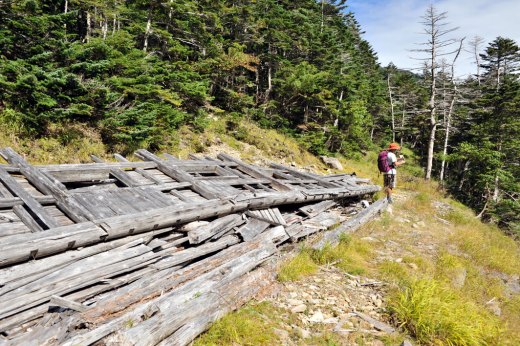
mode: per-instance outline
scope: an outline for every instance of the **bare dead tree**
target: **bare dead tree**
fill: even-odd
[[[445,115],[445,135],[443,149],[443,154],[441,163],[440,180],[441,184],[443,184],[446,165],[446,158],[448,146],[451,127],[451,123],[454,107],[458,97],[458,92],[457,85],[455,82],[455,65],[457,58],[458,58],[463,47],[463,42],[465,38],[462,38],[459,42],[459,47],[457,51],[451,64],[451,69],[450,82],[452,90],[451,98],[449,106],[446,114]]]
[[[479,86],[481,85],[480,68],[481,62],[479,53],[484,42],[483,38],[479,36],[474,36],[474,38],[470,41],[469,42],[469,48],[467,51],[471,53],[473,56],[475,60],[474,61],[477,68],[476,79],[477,77],[477,82]]]
[[[425,179],[430,181],[432,171],[436,131],[438,126],[436,102],[437,90],[436,85],[437,79],[436,79],[439,67],[438,59],[442,56],[453,54],[455,51],[446,52],[447,48],[456,42],[456,39],[445,37],[458,28],[447,28],[448,24],[446,21],[447,17],[447,12],[443,12],[439,13],[437,9],[431,4],[427,9],[420,23],[424,26],[423,34],[427,35],[427,41],[421,44],[424,48],[414,50],[415,52],[426,53],[427,57],[417,59],[423,61],[427,66],[430,74],[428,111],[429,115],[429,135],[427,157],[427,163]]]

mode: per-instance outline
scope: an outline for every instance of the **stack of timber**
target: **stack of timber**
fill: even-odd
[[[363,197],[381,189],[366,180],[347,174],[321,176],[276,164],[268,168],[257,167],[225,154],[214,158],[192,156],[188,161],[165,154],[163,159],[141,148],[134,154],[143,161],[132,162],[117,154],[114,162],[106,162],[93,156],[93,163],[34,166],[11,149],[3,148],[0,153],[7,163],[0,164],[0,345],[186,345],[223,314],[236,308],[266,288],[274,278],[273,260],[282,247],[347,220],[340,204],[356,203]]]

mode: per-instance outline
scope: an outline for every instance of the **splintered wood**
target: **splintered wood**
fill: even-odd
[[[143,149],[135,153],[141,162],[132,162],[116,154],[116,162],[106,162],[92,155],[93,163],[33,166],[11,148],[3,148],[0,154],[7,162],[0,165],[0,345],[85,345],[96,344],[129,345],[186,345],[223,314],[238,307],[274,281],[274,256],[288,241],[294,242],[347,221],[337,202],[356,204],[362,196],[372,194],[380,189],[368,181],[349,174],[322,176],[275,164],[268,168],[257,167],[225,154],[218,155],[218,159],[191,155],[189,160],[180,160],[166,153],[163,159]],[[335,242],[339,229],[349,230],[376,212],[361,212],[361,219],[351,218],[343,228],[338,228],[322,241]]]

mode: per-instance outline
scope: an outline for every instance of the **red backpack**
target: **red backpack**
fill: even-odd
[[[386,173],[391,170],[391,168],[388,162],[388,151],[386,150],[384,150],[380,152],[378,156],[378,168],[381,173]]]

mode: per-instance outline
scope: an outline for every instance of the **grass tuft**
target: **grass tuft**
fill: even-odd
[[[228,314],[214,323],[209,330],[194,341],[194,346],[221,345],[274,345],[279,344],[278,338],[273,331],[273,326],[276,326],[276,322],[282,313],[277,308],[266,302],[256,304],[249,304],[235,312]]]
[[[352,238],[348,236],[343,236],[338,245],[333,247],[329,246],[325,246],[322,250],[317,250],[312,253],[312,258],[318,265],[328,265],[333,264],[343,270],[352,274],[357,275],[365,273],[368,264],[367,259],[372,254],[372,248],[369,243],[356,238]]]
[[[298,255],[288,262],[283,264],[279,270],[278,279],[281,282],[296,281],[302,278],[302,277],[314,274],[317,271],[318,267],[312,259],[309,251],[304,249]]]
[[[449,287],[436,280],[421,279],[413,281],[399,291],[390,299],[389,308],[394,318],[421,343],[430,344],[465,345],[480,345],[497,344],[501,334],[500,322],[498,318],[483,310],[470,301],[466,300]]]

